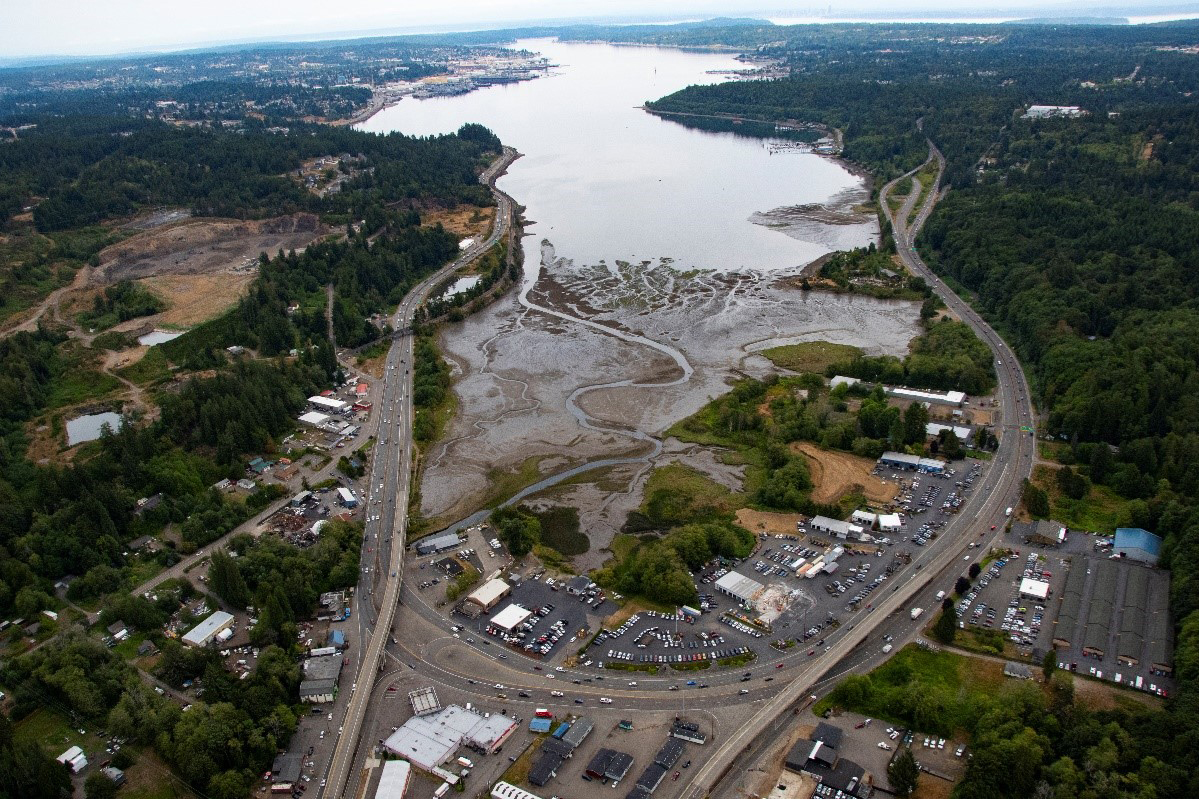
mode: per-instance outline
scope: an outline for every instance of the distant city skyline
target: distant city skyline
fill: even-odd
[[[998,4],[981,0],[854,0],[847,2],[799,2],[783,6],[759,0],[580,0],[566,4],[552,0],[428,0],[353,0],[336,4],[321,0],[187,0],[6,0],[0,4],[0,57],[81,56],[174,50],[222,44],[289,39],[350,38],[369,35],[481,29],[529,24],[598,21],[610,23],[701,19],[716,16],[752,16],[784,23],[845,20],[928,19],[972,18],[990,21],[1032,16],[1084,16],[1125,17],[1137,22],[1199,17],[1199,3],[1168,4],[1151,0],[1105,3],[1102,8],[1086,2],[1039,3],[1034,0],[1010,0]]]

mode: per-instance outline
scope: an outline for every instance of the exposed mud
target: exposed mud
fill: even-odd
[[[441,345],[455,367],[459,410],[444,442],[431,451],[422,482],[422,514],[446,521],[475,511],[489,492],[495,472],[515,472],[530,459],[539,459],[539,475],[555,472],[547,457],[571,464],[647,451],[652,465],[679,459],[736,488],[740,479],[708,451],[674,442],[664,449],[657,438],[670,426],[726,391],[738,375],[764,376],[775,368],[755,351],[783,343],[818,339],[857,346],[869,354],[903,354],[916,331],[916,304],[798,291],[757,273],[679,272],[666,257],[655,262],[578,265],[559,257],[545,241],[541,261],[518,295],[510,295],[461,323],[443,328]],[[554,490],[554,497],[580,508],[582,530],[592,538],[592,552],[581,558],[579,566],[599,565],[591,562],[637,504],[649,463],[622,464]]]
[[[752,214],[749,218],[751,222],[776,230],[801,241],[816,242],[834,251],[852,248],[866,236],[870,236],[876,231],[877,219],[873,213],[862,210],[862,204],[870,199],[865,185],[839,192],[826,203],[786,206]]]

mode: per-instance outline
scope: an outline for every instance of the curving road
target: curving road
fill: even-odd
[[[367,523],[364,555],[377,549],[367,561],[385,564],[381,576],[378,567],[365,566],[357,592],[361,628],[366,633],[348,706],[321,795],[341,797],[357,756],[360,735],[375,675],[383,667],[383,653],[389,640],[402,585],[409,498],[411,489],[413,445],[412,365],[413,337],[403,335],[392,346],[387,357],[381,396],[378,403],[379,437],[374,449],[367,494],[363,498],[367,518],[377,515],[379,520]],[[393,327],[399,331],[411,327],[417,310],[438,283],[482,254],[509,231],[513,207],[507,195],[497,192],[498,207],[493,230],[486,239],[471,246],[459,258],[423,280],[407,294],[396,310]],[[515,150],[505,147],[502,155],[479,178],[494,190],[494,181],[518,156]],[[363,691],[356,691],[357,682],[363,682]]]
[[[881,188],[879,202],[891,223],[899,255],[912,272],[925,278],[951,311],[971,327],[996,355],[997,395],[1004,415],[1001,440],[982,490],[977,490],[939,537],[940,549],[922,554],[909,578],[894,587],[870,612],[858,618],[827,652],[799,671],[789,683],[752,718],[718,747],[695,774],[685,795],[694,799],[709,795],[725,777],[741,754],[763,736],[774,736],[788,723],[784,715],[806,694],[829,667],[852,653],[873,631],[906,606],[908,600],[940,574],[956,574],[963,554],[969,555],[970,527],[993,524],[1002,529],[1006,508],[1018,504],[1022,480],[1031,474],[1035,445],[1035,436],[1021,432],[1020,424],[1031,424],[1032,412],[1026,380],[1020,365],[1000,337],[973,309],[940,281],[921,259],[911,243],[932,210],[940,192],[931,190],[910,226],[907,222],[917,193],[910,194],[898,219],[893,217],[885,200],[899,180],[917,173],[919,167]],[[937,185],[944,170],[944,157],[930,141],[930,160],[938,164]]]

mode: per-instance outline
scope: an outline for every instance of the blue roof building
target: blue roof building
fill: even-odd
[[[1116,528],[1112,553],[1120,557],[1138,561],[1152,565],[1157,564],[1163,539],[1141,528]]]
[[[553,722],[552,719],[536,717],[530,720],[529,729],[531,732],[540,733],[549,732]]]

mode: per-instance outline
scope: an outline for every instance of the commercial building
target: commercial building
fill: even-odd
[[[528,727],[529,731],[533,733],[544,733],[549,732],[553,724],[552,718],[535,717],[530,719]]]
[[[351,490],[345,487],[338,487],[337,491],[340,503],[345,507],[352,508],[358,506],[358,500]]]
[[[1079,561],[1071,566],[1062,593],[1062,603],[1054,626],[1053,643],[1055,647],[1070,647],[1078,640],[1076,632],[1082,609],[1082,597],[1086,581],[1087,573],[1085,562]]]
[[[335,697],[340,674],[344,661],[342,654],[329,654],[316,657],[307,658],[302,666],[303,676],[299,689],[300,701],[310,704],[319,704],[332,702]]]
[[[854,511],[851,515],[850,521],[854,524],[860,525],[867,529],[873,528],[878,519],[878,515],[872,512],[859,509]]]
[[[679,740],[674,738],[668,738],[655,756],[653,762],[665,769],[670,769],[675,765],[681,756],[685,749],[685,745]]]
[[[647,795],[653,793],[661,783],[667,772],[665,768],[656,763],[651,763],[644,770],[637,781],[635,787],[640,789],[642,793]]]
[[[1162,540],[1161,538],[1141,528],[1116,528],[1113,546],[1113,554],[1120,557],[1145,563],[1155,566],[1160,555]]]
[[[235,618],[229,613],[222,611],[216,611],[185,634],[182,638],[183,643],[190,646],[199,647],[206,646],[224,631],[232,628]]]
[[[303,414],[298,418],[300,422],[313,427],[320,427],[329,421],[330,417],[326,414],[316,411],[311,411]]]
[[[616,786],[627,774],[633,763],[633,759],[631,755],[606,748],[601,748],[593,757],[586,768],[585,773],[594,778],[612,780],[612,787]]]
[[[530,768],[527,779],[530,784],[541,787],[546,785],[556,775],[564,760],[561,756],[547,752],[543,752]]]
[[[511,593],[511,586],[502,579],[495,578],[486,582],[467,597],[467,601],[476,605],[484,612],[488,611],[495,607],[500,601]]]
[[[878,520],[878,527],[881,532],[892,533],[900,531],[902,527],[902,522],[899,514],[880,514]]]
[[[1019,596],[1043,602],[1048,598],[1050,591],[1050,582],[1028,578],[1022,578],[1019,588]]]
[[[81,748],[77,746],[72,746],[67,750],[56,758],[57,761],[69,767],[72,773],[78,773],[88,765],[88,761]]]
[[[302,756],[299,752],[278,754],[274,759],[271,771],[272,790],[289,790],[300,781],[302,762]]]
[[[423,539],[416,543],[417,554],[421,556],[440,553],[440,552],[455,548],[460,544],[460,539],[456,533],[448,533]]]
[[[828,534],[843,540],[864,540],[868,535],[862,525],[852,523],[835,519],[821,515],[817,515],[810,520],[809,524],[814,530]]]
[[[491,625],[506,632],[510,632],[526,621],[532,615],[532,611],[514,603],[507,606],[489,620]]]
[[[1103,560],[1095,564],[1088,617],[1083,638],[1082,654],[1102,659],[1108,650],[1109,633],[1119,575],[1117,565],[1110,560]]]
[[[585,717],[580,717],[572,723],[570,727],[562,737],[562,741],[574,749],[579,747],[593,730],[593,722],[589,719]]]
[[[700,730],[698,725],[684,720],[676,720],[672,726],[670,735],[674,738],[702,745],[706,742],[706,737]]]
[[[762,584],[751,578],[734,571],[730,571],[718,579],[714,585],[717,590],[744,603],[751,603],[761,596],[765,589]]]
[[[840,792],[847,796],[869,799],[873,792],[873,786],[864,769],[858,764],[840,757],[837,748],[841,741],[841,730],[821,722],[809,737],[809,741],[798,741],[787,754],[784,764],[787,769],[810,777],[830,789],[830,795]]]
[[[307,398],[309,403],[316,411],[330,413],[342,413],[349,409],[349,404],[343,401],[318,395]]]
[[[944,471],[945,463],[939,460],[921,457],[893,451],[887,451],[880,456],[879,463],[889,467],[916,471],[924,473],[938,474]]]
[[[495,752],[517,728],[517,723],[513,718],[498,714],[481,715],[456,705],[450,705],[435,713],[410,718],[384,741],[384,747],[389,751],[408,760],[414,765],[426,771],[439,767],[452,757],[459,747],[464,746],[490,754]]]
[[[973,433],[970,427],[953,425],[948,425],[930,422],[926,424],[926,436],[935,438],[939,436],[941,432],[950,431],[962,442],[968,441]]]
[[[375,799],[404,799],[411,776],[411,765],[403,760],[390,760],[384,762],[379,783],[375,793]]]

